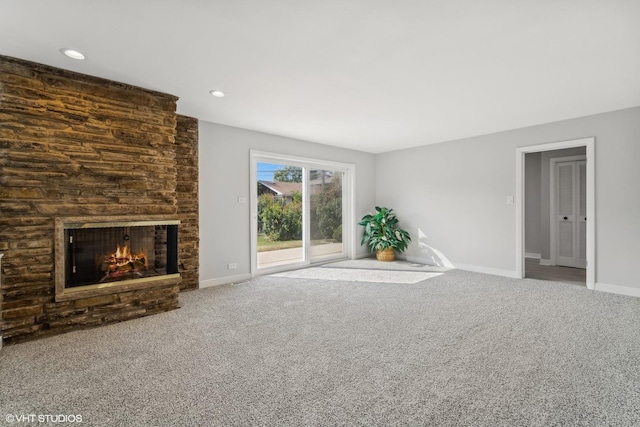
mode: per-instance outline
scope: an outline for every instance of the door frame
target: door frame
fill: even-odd
[[[550,224],[550,264],[553,266],[557,265],[557,249],[558,244],[556,212],[556,198],[557,194],[556,187],[556,181],[557,177],[555,171],[557,163],[573,161],[587,161],[587,155],[575,155],[577,156],[556,157],[549,159],[550,165],[550,210],[549,214]],[[574,221],[578,222],[579,213],[575,213],[576,220]],[[589,195],[587,193],[587,203],[589,199]]]
[[[257,167],[258,162],[269,162],[277,164],[284,164],[306,168],[325,168],[325,170],[336,170],[344,173],[342,182],[343,188],[342,212],[343,222],[343,256],[348,259],[355,259],[356,250],[355,241],[356,224],[355,215],[355,185],[356,165],[352,164],[297,156],[256,150],[250,150],[250,222],[251,277],[303,267],[310,265],[309,246],[309,217],[308,213],[310,204],[308,183],[305,175],[303,179],[303,261],[282,266],[261,269],[257,269],[257,238],[258,234],[257,223]]]
[[[523,279],[525,274],[524,267],[525,217],[525,154],[532,153],[550,151],[569,148],[586,147],[587,171],[586,183],[587,203],[587,217],[593,219],[587,222],[586,251],[587,260],[586,283],[587,288],[591,290],[595,289],[596,265],[596,219],[595,170],[595,137],[584,138],[550,143],[520,147],[516,148],[516,276]]]

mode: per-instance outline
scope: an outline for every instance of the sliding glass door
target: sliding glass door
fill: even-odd
[[[311,169],[309,173],[309,197],[310,207],[309,211],[310,225],[310,258],[312,262],[321,260],[343,254],[343,190],[342,186],[343,172],[333,170]]]
[[[346,243],[351,240],[349,234],[353,228],[345,220],[351,215],[349,200],[353,165],[326,162],[252,151],[251,155],[252,167],[252,269],[254,273],[289,269],[313,263],[345,258],[348,254]]]
[[[303,184],[302,179],[303,167],[263,162],[257,162],[257,219],[257,268],[266,268],[290,265],[304,262],[303,231]]]

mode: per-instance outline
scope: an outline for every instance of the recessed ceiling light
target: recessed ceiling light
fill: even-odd
[[[224,92],[223,92],[219,90],[212,90],[209,92],[212,96],[219,97],[223,97],[225,96]]]
[[[70,58],[77,60],[84,60],[86,59],[85,55],[80,52],[76,50],[65,48],[60,49],[61,53]]]

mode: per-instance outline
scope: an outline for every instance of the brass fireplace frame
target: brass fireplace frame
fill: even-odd
[[[90,298],[98,296],[168,285],[178,284],[182,281],[180,273],[170,274],[161,276],[124,280],[116,282],[94,284],[65,289],[65,229],[76,228],[123,227],[165,225],[179,225],[181,221],[174,216],[115,217],[111,216],[97,217],[63,217],[55,219],[55,301],[66,301],[84,298]]]

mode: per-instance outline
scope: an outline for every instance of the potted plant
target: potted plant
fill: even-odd
[[[376,258],[381,261],[392,261],[396,258],[394,251],[401,253],[407,248],[411,240],[409,233],[401,229],[397,226],[398,220],[392,209],[375,206],[376,213],[365,215],[358,224],[364,226],[364,230],[361,244],[369,247],[372,252],[376,250]]]

